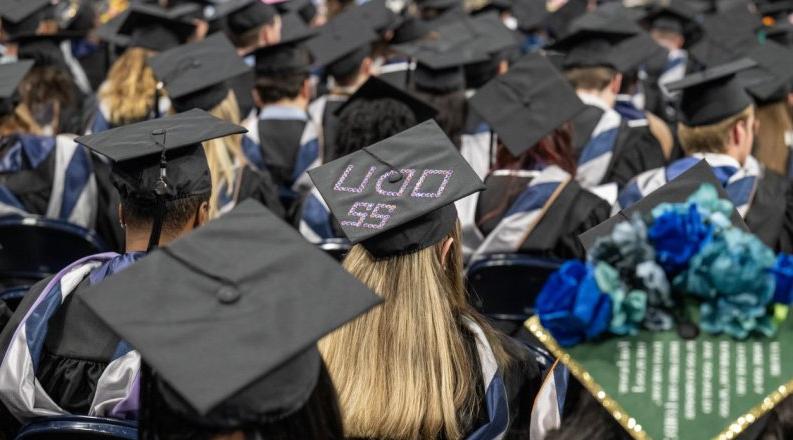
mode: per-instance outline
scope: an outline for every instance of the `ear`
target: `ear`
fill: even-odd
[[[610,86],[610,91],[616,95],[617,94],[618,94],[621,88],[623,77],[621,73],[616,73],[612,79]]]
[[[264,104],[259,94],[258,90],[255,87],[251,92],[254,104],[257,108],[262,108]]]
[[[497,74],[502,75],[506,74],[509,70],[509,62],[506,60],[502,60],[499,62]]]
[[[743,140],[747,134],[747,126],[746,121],[740,120],[732,126],[729,132],[729,145],[740,145]]]
[[[205,201],[200,204],[198,211],[196,224],[194,227],[200,226],[208,222],[209,218],[209,202]]]
[[[368,76],[372,74],[372,69],[373,61],[371,57],[367,56],[362,62],[360,67],[360,71],[359,71],[362,76]]]
[[[444,242],[442,247],[441,256],[442,267],[445,269],[447,267],[447,263],[452,245],[454,244],[454,238],[448,237]]]
[[[310,100],[312,96],[311,82],[310,78],[308,78],[304,80],[301,90],[301,97],[306,98],[304,99]]]

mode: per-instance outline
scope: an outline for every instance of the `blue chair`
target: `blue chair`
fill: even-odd
[[[467,270],[468,291],[472,294],[474,305],[481,313],[495,320],[519,322],[523,322],[534,313],[534,306],[536,298],[548,277],[562,265],[560,261],[538,258],[520,254],[494,254],[473,262]]]
[[[55,416],[36,419],[27,424],[17,433],[16,440],[71,440],[83,439],[87,440],[100,439],[117,439],[136,440],[138,436],[137,423],[104,418],[81,416]]]
[[[320,249],[324,251],[335,259],[341,262],[352,247],[349,241],[343,238],[333,238],[329,239],[325,239],[317,244]]]
[[[0,218],[0,284],[9,285],[18,285],[26,281],[30,284],[57,272],[69,264],[83,257],[104,251],[106,247],[93,231],[63,221],[34,216]],[[2,280],[19,280],[23,281],[6,284]]]

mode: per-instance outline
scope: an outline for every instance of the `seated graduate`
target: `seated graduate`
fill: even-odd
[[[107,245],[114,249],[120,249],[122,239],[118,224],[116,209],[117,196],[110,189],[103,187],[109,185],[109,174],[106,166],[81,146],[74,142],[74,135],[43,136],[41,128],[31,115],[27,106],[21,103],[20,94],[17,87],[33,66],[34,61],[29,60],[0,65],[0,74],[2,81],[0,95],[0,217],[8,215],[39,215],[72,223],[97,232]]]
[[[460,229],[454,202],[485,187],[435,122],[429,120],[404,132],[308,172],[353,246],[342,265],[384,299],[384,305],[320,340],[320,349],[338,393],[347,437],[372,439],[461,438],[528,438],[530,408],[541,380],[537,362],[524,347],[497,332],[469,305],[464,287]]]
[[[123,254],[105,253],[87,257],[72,264],[57,274],[34,285],[26,295],[9,323],[0,335],[0,351],[3,355],[0,371],[0,399],[14,417],[22,423],[36,417],[58,414],[77,414],[125,418],[130,416],[116,409],[116,403],[127,397],[139,368],[139,357],[87,308],[81,299],[81,292],[106,277],[125,269],[160,244],[165,244],[203,224],[208,219],[208,201],[213,188],[202,142],[210,139],[244,132],[242,127],[220,120],[200,110],[193,110],[185,113],[117,128],[101,133],[77,138],[79,142],[113,161],[113,182],[121,197],[120,216],[126,235],[126,248]]]
[[[308,107],[309,114],[314,124],[320,131],[319,141],[324,163],[333,157],[337,157],[335,141],[339,125],[335,113],[347,100],[370,77],[372,66],[372,44],[378,37],[371,27],[373,25],[363,20],[356,7],[339,14],[318,30],[317,35],[306,43],[314,58],[314,65],[324,66],[328,79],[328,92],[318,97]]]
[[[220,119],[236,124],[241,122],[235,93],[229,88],[227,80],[252,70],[235,51],[228,39],[221,33],[217,33],[201,41],[179,46],[154,57],[149,60],[156,77],[163,83],[175,112],[183,112],[196,107]],[[213,185],[209,206],[210,219],[230,210],[238,203],[248,198],[254,198],[269,208],[278,216],[284,217],[285,213],[278,196],[277,189],[267,169],[257,170],[247,159],[245,152],[260,153],[260,147],[247,136],[235,135],[205,141],[204,145]]]
[[[617,95],[621,88],[622,76],[619,69],[622,60],[630,54],[620,49],[619,43],[635,35],[637,31],[634,25],[619,20],[602,29],[592,26],[575,31],[549,47],[564,53],[563,70],[587,108],[573,119],[573,151],[579,166],[575,178],[584,188],[593,189],[600,186],[602,191],[610,191],[612,203],[617,190],[633,177],[646,170],[665,165],[666,161],[661,146],[645,127],[632,127],[614,109]]]
[[[256,202],[248,200],[217,220],[153,253],[132,267],[90,288],[84,295],[86,306],[142,356],[139,428],[140,439],[294,439],[343,440],[343,431],[334,386],[315,344],[321,337],[379,304],[382,300],[325,254],[306,242],[290,227]],[[163,293],[162,285],[171,285],[175,288]],[[138,400],[127,402],[135,407]],[[301,271],[307,265],[313,270]]]
[[[261,164],[269,170],[279,190],[279,196],[287,212],[291,212],[300,195],[306,193],[310,187],[304,175],[306,170],[319,164],[321,160],[318,139],[318,129],[308,117],[307,111],[311,92],[309,78],[311,55],[302,42],[313,34],[307,31],[281,43],[261,48],[255,52],[256,62],[255,70],[256,80],[254,95],[258,109],[258,117],[254,120],[250,117],[244,124],[249,131],[248,135],[261,146]]]
[[[209,23],[210,33],[219,28],[225,33],[236,49],[238,55],[245,57],[246,62],[252,67],[255,62],[255,58],[252,54],[259,47],[276,44],[280,41],[283,22],[274,6],[260,1],[252,0],[235,0],[214,4],[204,11]],[[235,92],[240,115],[245,119],[256,107],[252,96],[255,80],[253,71],[249,70],[229,80],[229,85]]]
[[[435,109],[404,91],[376,77],[372,77],[337,111],[341,129],[337,133],[338,154],[343,157],[390,137],[432,117],[437,113]],[[306,196],[300,208],[300,231],[307,240],[314,243],[324,240],[343,236],[320,193],[315,186]],[[339,158],[334,156],[330,161]]]
[[[166,112],[169,106],[167,99],[160,97],[157,88],[157,82],[147,62],[148,58],[154,54],[184,44],[197,31],[194,25],[175,15],[176,11],[169,11],[154,5],[144,4],[133,4],[123,15],[116,33],[126,39],[128,46],[124,52],[112,65],[105,80],[97,92],[97,110],[88,128],[87,133],[97,133],[108,129],[157,117]]]
[[[538,54],[531,54],[518,61],[507,74],[498,77],[481,89],[471,100],[471,105],[493,129],[497,137],[496,163],[486,178],[487,190],[458,202],[467,253],[472,253],[475,259],[494,253],[526,253],[547,258],[583,258],[585,253],[576,236],[608,218],[611,210],[609,203],[585,189],[575,180],[576,168],[572,153],[570,129],[568,121],[584,110],[584,105],[568,83],[547,58]]]
[[[623,209],[632,205],[703,159],[709,163],[733,202],[751,230],[766,244],[777,251],[793,252],[793,192],[786,178],[764,167],[751,154],[756,126],[753,101],[746,89],[745,83],[735,75],[756,67],[756,62],[750,59],[743,59],[720,65],[689,76],[678,82],[669,84],[670,90],[681,90],[678,133],[682,148],[688,157],[678,160],[667,167],[650,170],[634,178],[619,195],[618,204],[614,209]]]

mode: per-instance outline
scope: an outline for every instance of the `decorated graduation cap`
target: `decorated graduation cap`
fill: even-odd
[[[13,63],[0,64],[0,116],[4,116],[13,113],[20,99],[18,89],[18,85],[33,66],[34,62],[31,60],[26,60]]]
[[[609,67],[616,68],[616,59],[621,55],[615,51],[617,44],[637,34],[630,25],[621,28],[609,29],[583,29],[572,32],[560,40],[550,45],[548,49],[564,54],[563,65],[565,69],[585,67]]]
[[[534,146],[543,137],[579,113],[585,107],[569,83],[546,57],[538,54],[530,54],[518,61],[506,74],[496,77],[477,92],[469,101],[474,111],[487,122],[512,155],[518,156]]]
[[[183,113],[119,127],[99,133],[78,137],[75,141],[108,158],[113,162],[113,182],[123,200],[155,208],[155,218],[149,242],[149,251],[158,245],[166,202],[211,193],[212,184],[204,150],[201,143],[212,139],[246,132],[244,128],[217,118],[202,110],[194,109]]]
[[[559,272],[551,276],[536,301],[537,316],[526,322],[526,327],[547,347],[631,438],[643,440],[673,438],[680,440],[758,438],[764,416],[793,392],[793,323],[790,316],[779,308],[791,303],[789,255],[777,255],[749,232],[704,160],[646,198],[636,212],[618,216],[615,227],[598,232],[586,263],[570,261],[564,264]]]
[[[737,73],[756,66],[756,61],[746,58],[710,68],[687,76],[680,80],[666,85],[669,91],[682,91],[679,106],[681,122],[689,126],[709,125],[738,114],[753,103],[743,84],[736,77]]]
[[[195,25],[183,18],[187,10],[183,8],[165,9],[155,5],[136,3],[131,6],[128,13],[118,29],[118,33],[129,36],[129,45],[133,47],[140,47],[156,51],[164,51],[185,43],[195,30]]]
[[[434,107],[404,90],[378,77],[372,76],[362,85],[355,92],[346,102],[335,111],[335,115],[338,116],[350,105],[360,100],[394,99],[403,103],[411,109],[415,116],[416,122],[422,122],[432,118],[439,112]]]
[[[176,111],[180,112],[195,108],[209,111],[225,99],[230,89],[225,81],[243,74],[251,69],[237,53],[234,47],[223,33],[216,33],[201,41],[180,46],[159,54],[148,61],[155,75],[163,84]]]
[[[0,6],[0,19],[2,19],[2,27],[7,36],[12,37],[24,34],[34,34],[41,20],[48,18],[48,14],[52,14],[52,2],[49,0],[4,0]]]
[[[86,290],[83,299],[89,308],[115,332],[140,353],[145,365],[142,387],[142,429],[163,415],[148,406],[154,401],[164,401],[169,413],[208,429],[242,429],[283,419],[303,407],[317,384],[322,362],[315,343],[323,336],[383,301],[320,250],[305,241],[289,226],[256,201],[247,200],[220,218],[157,250],[124,271]],[[312,267],[305,273],[299,273],[301,267]]]
[[[746,53],[746,57],[756,62],[758,66],[737,73],[738,80],[746,86],[748,92],[755,100],[757,104],[764,104],[785,100],[790,90],[791,82],[793,78],[793,50],[768,40],[765,44],[756,46]]]
[[[457,212],[454,206],[455,201],[485,188],[483,183],[442,130],[432,119],[394,136],[309,171],[309,176],[339,223],[346,237],[354,244],[360,243],[376,258],[383,258],[415,252],[438,243],[450,233],[457,223]]]
[[[378,35],[374,31],[369,23],[363,20],[362,16],[355,12],[339,14],[318,30],[318,34],[306,43],[314,59],[315,65],[326,66],[330,74],[336,76],[343,76],[353,72],[371,52],[371,43],[378,39]]]

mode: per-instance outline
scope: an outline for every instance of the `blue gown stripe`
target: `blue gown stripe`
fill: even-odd
[[[292,179],[294,181],[298,179],[311,165],[319,156],[319,143],[317,139],[312,139],[300,147],[293,172]]]
[[[579,165],[584,164],[598,157],[611,151],[615,144],[618,133],[618,128],[612,128],[599,134],[590,140],[584,148],[578,162]]]
[[[61,210],[59,215],[61,219],[68,219],[72,211],[76,205],[81,195],[88,184],[92,175],[92,166],[87,152],[82,147],[78,147],[75,151],[67,167],[64,183],[62,198]]]
[[[332,229],[330,212],[325,207],[313,194],[309,194],[306,198],[304,204],[302,218],[303,222],[310,227],[312,231],[320,237],[324,239],[334,238],[335,236]]]
[[[48,292],[46,292],[45,297],[36,307],[25,321],[26,341],[32,360],[34,371],[38,369],[39,360],[48,328],[48,321],[61,305],[61,286],[59,282]]]
[[[496,374],[486,390],[485,398],[489,422],[482,426],[467,437],[467,440],[487,440],[495,438],[506,431],[509,426],[509,409],[505,386],[502,378],[500,374]]]
[[[19,200],[9,189],[4,186],[0,185],[0,204],[12,207],[21,210],[25,210],[24,206]]]
[[[533,211],[542,207],[547,201],[560,184],[560,182],[556,181],[555,182],[539,183],[536,185],[532,185],[526,188],[512,205],[504,217],[509,217],[515,214]]]
[[[262,149],[260,145],[256,142],[247,136],[242,136],[242,149],[245,156],[251,164],[255,166],[259,170],[265,169],[265,164],[262,153]]]

